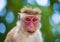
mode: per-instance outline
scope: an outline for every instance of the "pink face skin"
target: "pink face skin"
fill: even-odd
[[[31,32],[35,32],[37,29],[39,21],[39,18],[37,16],[31,15],[26,16],[23,20],[25,22],[23,24],[26,30]]]

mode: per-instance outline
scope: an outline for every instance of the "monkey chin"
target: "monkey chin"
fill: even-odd
[[[36,32],[34,31],[26,31],[30,34],[34,34]]]

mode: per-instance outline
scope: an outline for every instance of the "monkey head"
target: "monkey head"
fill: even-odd
[[[41,11],[38,9],[26,8],[27,7],[21,9],[20,18],[22,22],[22,25],[20,26],[24,26],[23,27],[27,32],[34,33],[37,29],[39,25],[40,15]]]

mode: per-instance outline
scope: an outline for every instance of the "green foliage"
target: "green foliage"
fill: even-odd
[[[25,6],[31,7],[33,8],[37,7],[35,8],[40,8],[42,10],[41,17],[42,15],[41,19],[42,27],[41,28],[42,34],[44,41],[45,42],[55,42],[56,36],[55,38],[52,34],[50,22],[49,24],[49,18],[52,14],[53,10],[53,5],[56,1],[57,2],[57,0],[55,1],[56,0],[50,0],[50,4],[51,2],[50,6],[46,7],[47,6],[39,6],[35,1],[35,4],[30,4],[26,1],[28,0],[7,0],[7,4],[6,9],[8,13],[9,10],[13,10],[15,18],[12,24],[8,24],[5,20],[5,17],[1,17],[3,18],[0,17],[1,20],[2,19],[1,21],[0,19],[0,22],[3,22],[6,26],[6,32],[4,34],[0,33],[0,42],[3,42],[7,34],[12,28],[13,27],[16,25],[17,18],[18,14],[16,13],[20,12],[20,9]],[[58,38],[60,37],[60,36],[56,37]],[[25,3],[24,4],[24,2],[25,2]]]

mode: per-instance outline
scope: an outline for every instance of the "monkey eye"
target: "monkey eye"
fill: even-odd
[[[31,21],[31,19],[30,18],[26,18],[26,21]]]
[[[36,19],[35,17],[33,20],[34,22],[38,20]]]

